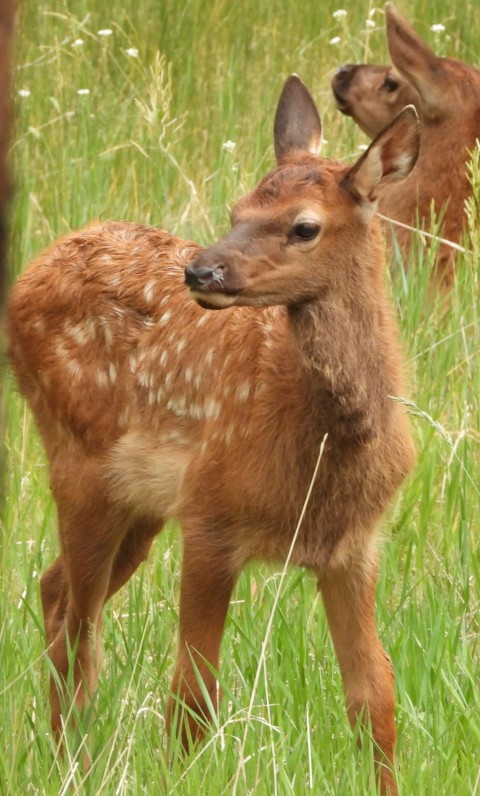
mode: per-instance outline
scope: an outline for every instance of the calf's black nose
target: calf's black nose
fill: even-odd
[[[204,287],[212,281],[213,277],[213,270],[208,267],[194,267],[194,265],[190,265],[185,268],[185,284],[192,288],[197,287]]]

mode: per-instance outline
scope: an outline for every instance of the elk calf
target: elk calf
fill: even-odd
[[[291,560],[316,572],[341,669],[350,721],[368,717],[377,747],[383,793],[396,793],[392,772],[395,738],[392,667],[380,644],[374,622],[378,522],[413,463],[414,453],[404,409],[389,397],[402,392],[402,361],[384,279],[383,243],[374,208],[383,189],[409,175],[419,153],[416,111],[408,107],[386,128],[353,167],[317,157],[323,132],[315,104],[298,76],[290,76],[283,89],[275,117],[275,148],[278,165],[232,210],[232,230],[207,250],[158,230],[134,224],[110,222],[67,236],[32,264],[13,289],[8,312],[10,355],[21,389],[32,408],[46,448],[59,523],[60,555],[42,577],[41,589],[49,654],[59,676],[51,686],[52,728],[58,733],[67,701],[68,643],[77,645],[74,682],[79,706],[95,692],[99,668],[101,615],[105,603],[133,574],[168,517],[178,517],[183,530],[184,552],[181,583],[179,648],[172,689],[190,709],[179,722],[184,744],[201,735],[201,721],[209,715],[204,689],[216,705],[219,649],[231,592],[242,568],[251,558],[284,562],[305,500],[324,435],[329,437]],[[167,713],[172,724],[176,701],[171,699]]]
[[[332,88],[339,110],[351,117],[372,138],[407,103],[414,104],[421,118],[421,143],[419,159],[414,173],[403,185],[392,185],[380,200],[380,209],[386,216],[409,225],[417,225],[417,216],[428,228],[431,218],[432,203],[438,218],[443,215],[443,236],[454,243],[461,241],[465,225],[464,202],[471,192],[466,165],[480,135],[480,72],[456,59],[438,57],[390,2],[385,8],[388,44],[393,66],[345,65],[338,70],[332,80]],[[448,288],[451,284],[454,273],[454,257],[452,247],[442,246],[439,253],[436,278]],[[401,245],[408,247],[411,238],[408,231],[393,227]]]

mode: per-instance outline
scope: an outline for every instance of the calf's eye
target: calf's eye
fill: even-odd
[[[314,222],[301,222],[294,225],[293,229],[293,233],[294,237],[302,241],[310,241],[314,239],[318,234],[320,230],[320,225]]]

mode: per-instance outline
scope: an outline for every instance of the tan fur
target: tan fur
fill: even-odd
[[[439,219],[443,215],[442,236],[458,244],[465,229],[464,203],[471,191],[467,176],[466,165],[480,135],[480,72],[459,60],[437,57],[391,3],[386,3],[386,15],[388,44],[393,66],[348,65],[339,69],[332,79],[332,87],[339,109],[351,117],[372,138],[406,104],[414,104],[422,121],[420,154],[416,169],[407,181],[386,191],[380,203],[380,209],[386,216],[409,225],[417,225],[417,216],[427,229],[430,225],[432,204]],[[455,261],[453,249],[442,245],[437,262],[436,280],[447,288],[452,284]],[[393,231],[404,248],[410,245],[411,233],[394,226]]]
[[[373,197],[395,173],[402,151],[414,162],[418,145],[415,118],[404,112],[353,169],[297,149],[290,128],[292,95],[296,115],[306,106],[311,127],[305,140],[320,138],[311,99],[299,79],[291,77],[280,101],[276,140],[282,161],[234,210],[232,231],[206,251],[155,229],[127,223],[101,223],[61,240],[29,267],[14,288],[8,310],[10,356],[22,391],[31,405],[49,457],[52,486],[58,509],[61,553],[42,579],[42,597],[50,655],[62,682],[67,682],[66,638],[79,642],[75,675],[79,705],[94,690],[99,670],[101,613],[106,600],[131,576],[169,516],[181,520],[184,542],[178,659],[171,689],[202,717],[210,715],[194,671],[196,664],[213,702],[217,702],[217,686],[210,667],[218,668],[220,643],[231,591],[244,564],[254,558],[285,562],[324,436],[329,434],[323,459],[293,554],[293,563],[311,568],[318,577],[342,670],[350,720],[368,714],[382,759],[392,763],[395,739],[392,672],[374,629],[377,524],[412,464],[414,453],[403,408],[389,397],[403,392],[401,355],[384,282],[383,246],[378,223],[362,190]],[[52,725],[58,733],[66,693],[51,682]],[[190,714],[179,719],[184,743],[202,734],[201,727]],[[233,306],[214,312],[190,300],[184,282],[184,266],[192,295],[209,308],[228,300]],[[381,766],[383,793],[396,793],[390,768]],[[315,223],[313,240],[299,239],[298,224]],[[175,700],[169,701],[169,722],[175,719]],[[283,137],[284,123],[288,128],[288,148]]]

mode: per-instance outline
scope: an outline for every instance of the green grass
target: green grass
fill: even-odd
[[[18,187],[12,213],[10,265],[13,278],[34,255],[57,237],[96,218],[119,218],[154,224],[207,244],[228,227],[228,207],[274,163],[271,130],[275,106],[285,75],[297,70],[314,94],[324,114],[327,155],[354,158],[365,137],[335,111],[328,86],[332,72],[343,61],[387,59],[381,11],[374,14],[379,30],[365,29],[369,2],[346,3],[348,18],[336,20],[334,2],[171,0],[98,4],[85,0],[43,3],[26,0],[20,5],[15,76],[16,123],[12,149]],[[279,575],[263,566],[251,567],[240,579],[229,614],[223,648],[222,681],[225,693],[217,726],[195,756],[166,767],[164,714],[175,651],[180,543],[175,527],[160,536],[149,561],[105,610],[105,664],[91,722],[90,741],[94,764],[87,774],[81,769],[88,716],[80,717],[78,734],[67,739],[65,758],[57,758],[48,730],[48,679],[38,585],[39,575],[56,555],[56,522],[43,453],[29,414],[7,380],[5,386],[7,472],[0,569],[0,791],[9,794],[234,794],[374,794],[370,755],[358,752],[344,713],[340,677],[312,576],[293,570],[283,584],[250,716],[248,710],[265,632],[280,582]],[[401,794],[480,794],[479,625],[480,566],[477,545],[480,462],[479,176],[476,172],[477,203],[471,206],[472,229],[450,305],[428,296],[427,284],[432,258],[419,247],[417,268],[403,275],[398,263],[392,265],[392,289],[410,369],[409,399],[418,451],[417,466],[388,520],[377,605],[379,633],[396,666],[399,776]],[[480,20],[473,3],[422,0],[401,4],[425,37],[442,52],[477,63]],[[433,22],[445,23],[444,35],[429,31]],[[221,147],[229,139],[237,143],[232,153]],[[111,37],[96,34],[109,27]],[[125,52],[137,47],[137,59]]]

